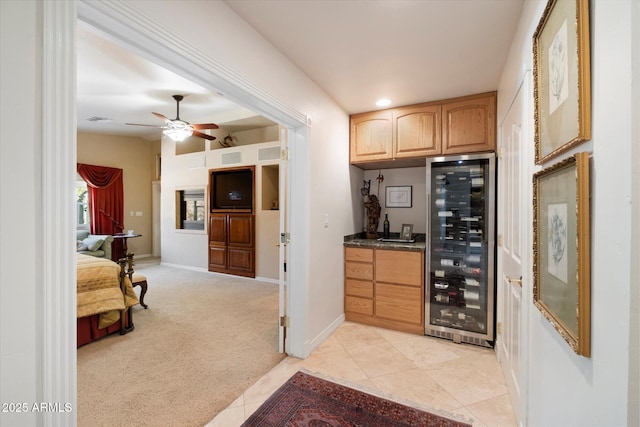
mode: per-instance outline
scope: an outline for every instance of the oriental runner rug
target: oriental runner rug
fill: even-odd
[[[392,427],[418,426],[459,427],[471,427],[471,425],[426,412],[341,385],[298,371],[243,423],[241,427],[353,427],[358,426],[375,427],[379,426]]]

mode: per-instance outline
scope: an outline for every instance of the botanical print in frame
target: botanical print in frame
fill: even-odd
[[[568,281],[567,274],[568,265],[567,256],[567,203],[561,203],[553,204],[548,204],[547,215],[548,222],[547,226],[549,231],[548,240],[548,258],[547,271],[558,279],[565,283]]]
[[[591,138],[590,46],[589,41],[589,15],[588,0],[549,0],[533,38],[535,118],[535,161],[539,164],[564,152],[576,145]]]
[[[589,153],[581,152],[535,174],[533,178],[534,201],[534,276],[533,297],[534,303],[576,353],[586,357],[590,356],[590,228],[589,181]]]

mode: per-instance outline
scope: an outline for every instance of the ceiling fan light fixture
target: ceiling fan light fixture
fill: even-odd
[[[174,120],[167,124],[167,129],[163,130],[163,134],[169,137],[176,142],[181,142],[193,135],[194,128],[188,123],[181,120]]]
[[[177,142],[181,142],[183,141],[192,135],[193,131],[184,129],[183,130],[173,129],[167,129],[163,131],[163,134],[169,137],[174,141]]]

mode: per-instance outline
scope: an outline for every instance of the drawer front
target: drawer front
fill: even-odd
[[[373,280],[373,264],[349,261],[345,262],[345,277],[347,278],[367,280]]]
[[[369,299],[359,298],[360,297],[345,296],[345,312],[362,314],[372,316],[373,314],[373,301]]]
[[[376,282],[380,282],[395,283],[413,286],[422,286],[423,280],[424,265],[422,252],[390,250],[377,250],[375,255],[376,265]]]
[[[345,294],[352,296],[356,296],[366,298],[373,298],[373,283],[369,281],[364,281],[349,279],[345,279]]]
[[[373,262],[373,249],[365,248],[345,247],[345,260],[350,261],[369,262],[369,263]]]
[[[416,287],[381,284],[377,283],[375,289],[376,294],[375,307],[375,316],[407,323],[421,324],[423,315],[422,309],[423,305],[421,289]]]

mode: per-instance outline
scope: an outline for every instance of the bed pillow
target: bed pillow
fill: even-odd
[[[89,251],[98,251],[104,242],[104,238],[96,236],[90,235],[81,242],[87,247]]]
[[[77,243],[77,251],[84,251],[88,250],[88,247],[84,244],[82,240],[78,240]]]

